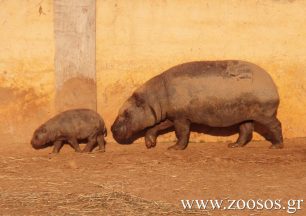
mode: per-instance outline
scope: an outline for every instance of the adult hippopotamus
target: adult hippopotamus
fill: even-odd
[[[268,130],[267,140],[271,141],[272,145],[271,148],[283,148],[283,142],[281,124],[276,116],[279,103],[279,96],[277,88],[269,74],[259,66],[245,61],[229,60],[222,61],[200,61],[184,63],[173,67],[154,77],[146,82],[133,93],[122,106],[116,119],[111,128],[114,138],[120,143],[124,143],[139,131],[146,130],[145,141],[148,148],[156,146],[156,138],[159,131],[174,126],[175,132],[178,140],[177,143],[168,149],[184,150],[188,145],[190,133],[190,125],[193,123],[214,127],[226,127],[239,124],[239,138],[235,143],[229,144],[229,147],[239,147],[244,146],[252,139],[253,127],[254,122],[261,124]]]

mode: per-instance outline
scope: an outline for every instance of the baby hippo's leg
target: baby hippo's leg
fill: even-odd
[[[97,142],[99,147],[99,151],[101,152],[105,152],[105,144],[104,135],[98,135],[97,138]]]
[[[174,149],[175,150],[184,150],[187,146],[189,141],[190,133],[190,121],[186,119],[179,119],[174,121],[174,124],[176,136],[178,140],[176,144],[167,148],[170,150]]]
[[[56,141],[55,140],[53,149],[52,153],[55,154],[59,153],[60,150],[63,144],[62,141]]]
[[[241,124],[240,123],[239,130],[239,136],[236,142],[234,143],[230,143],[228,146],[228,147],[233,148],[238,147],[242,147],[244,146],[252,140],[252,137],[254,129],[254,123],[252,122],[245,122]]]
[[[152,148],[156,146],[156,140],[159,132],[163,130],[167,129],[173,126],[173,122],[170,121],[170,120],[166,120],[147,130],[145,136],[145,142],[147,149]]]
[[[97,136],[91,136],[88,138],[88,142],[86,146],[83,150],[82,152],[87,153],[92,151],[97,143]]]
[[[73,147],[76,152],[81,152],[81,150],[79,146],[78,142],[76,138],[70,138],[68,141],[71,146]]]

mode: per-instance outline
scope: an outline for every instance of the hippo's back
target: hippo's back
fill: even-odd
[[[88,109],[72,109],[63,112],[59,114],[54,117],[57,121],[75,121],[79,122],[80,121],[84,121],[89,123],[92,122],[103,121],[99,114],[96,112],[92,110]]]
[[[164,72],[161,76],[166,84],[169,100],[169,104],[173,113],[180,113],[189,114],[188,118],[192,118],[199,123],[206,123],[213,126],[224,126],[232,124],[225,122],[221,119],[228,118],[230,122],[238,123],[240,121],[255,118],[251,115],[256,115],[260,112],[267,112],[267,115],[273,115],[278,107],[279,97],[277,89],[270,75],[257,65],[243,61],[226,60],[228,61],[203,61],[186,63],[174,67]],[[203,122],[204,120],[209,122]]]
[[[104,122],[100,115],[94,111],[89,109],[72,109],[63,112],[55,116],[48,121],[46,123],[47,126],[55,130],[59,130],[66,134],[72,134],[79,138],[84,138],[86,137],[94,131],[104,131]]]

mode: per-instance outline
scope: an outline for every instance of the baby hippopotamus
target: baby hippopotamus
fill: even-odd
[[[91,152],[98,144],[99,148],[99,151],[105,152],[105,143],[104,136],[107,136],[107,131],[103,120],[99,114],[92,110],[86,109],[71,109],[63,112],[55,116],[43,124],[37,129],[35,131],[32,138],[31,142],[33,149],[40,149],[49,146],[54,145],[53,152],[51,153],[58,153],[65,142],[67,142],[74,148],[76,152],[81,152],[81,150],[79,146],[79,142],[87,142],[86,146],[82,152]]]
[[[269,74],[259,66],[248,62],[235,60],[226,60],[222,61],[206,61],[190,62],[175,66],[156,76],[146,82],[135,91],[129,99],[123,104],[111,129],[114,137],[120,143],[124,143],[136,134],[144,130],[146,131],[145,140],[147,148],[155,147],[157,137],[159,132],[173,126],[178,140],[176,144],[169,149],[181,150],[185,149],[189,143],[190,127],[191,124],[198,124],[213,127],[227,127],[239,124],[239,137],[237,141],[229,145],[229,147],[240,147],[244,146],[251,141],[254,123],[258,123],[265,127],[268,131],[266,139],[272,142],[271,148],[279,149],[283,147],[283,141],[281,123],[277,118],[277,111],[279,103],[279,96],[277,88]]]

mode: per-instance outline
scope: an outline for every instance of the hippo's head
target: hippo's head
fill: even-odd
[[[31,143],[32,147],[35,149],[39,149],[44,148],[49,141],[49,135],[46,127],[45,126],[44,124],[37,129],[35,131],[32,138]]]
[[[123,105],[119,111],[119,113],[116,119],[111,128],[113,135],[114,139],[119,143],[129,143],[132,136],[136,134],[146,128],[151,126],[155,124],[156,119],[156,115],[154,109],[146,102],[145,97],[135,92]]]

